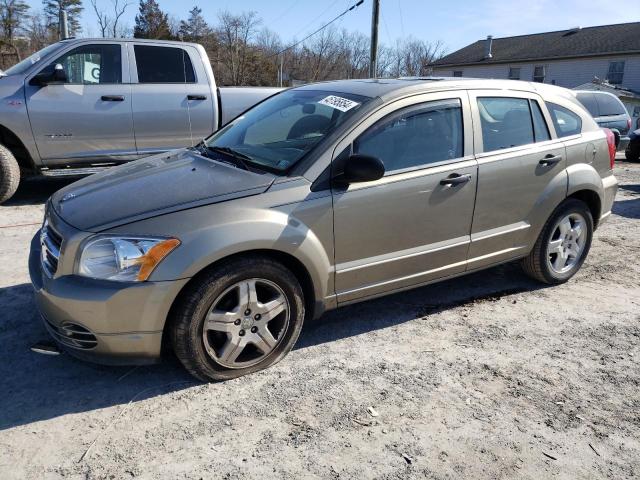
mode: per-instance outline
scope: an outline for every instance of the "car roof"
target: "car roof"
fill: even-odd
[[[126,37],[128,38],[109,38],[111,37],[99,38],[72,37],[60,41],[60,43],[107,43],[111,42],[124,43],[133,43],[166,44],[181,46],[199,46],[199,43],[177,41],[175,40],[147,39]]]
[[[464,77],[411,77],[368,79],[336,80],[309,84],[294,88],[298,90],[322,90],[373,97],[378,97],[385,101],[398,97],[412,94],[464,89],[495,89],[521,91],[552,95],[561,95],[565,97],[571,97],[567,89],[547,84],[510,80],[479,79]]]

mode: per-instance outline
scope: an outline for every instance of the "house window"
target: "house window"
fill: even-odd
[[[453,71],[453,77],[463,77],[463,71],[461,70],[457,70]]]
[[[618,61],[614,62],[610,62],[607,77],[608,82],[612,84],[621,84],[623,80],[623,76],[625,63],[624,61]]]
[[[534,67],[533,80],[535,82],[544,83],[545,77],[545,67],[543,66],[536,66]]]
[[[509,73],[508,78],[512,80],[519,80],[520,78],[521,67],[510,67],[509,69]]]

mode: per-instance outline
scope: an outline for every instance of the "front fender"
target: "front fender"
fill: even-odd
[[[0,87],[0,125],[9,131],[18,138],[29,154],[36,168],[41,165],[40,157],[32,131],[27,110],[26,100],[24,90],[24,78],[20,76],[11,76],[7,77],[3,77]]]
[[[109,233],[121,232],[151,235],[174,235],[180,239],[181,245],[164,260],[160,264],[150,277],[150,281],[160,281],[190,278],[217,261],[236,254],[258,250],[268,250],[291,255],[305,267],[313,284],[316,301],[324,302],[333,290],[333,251],[330,197],[292,204],[279,208],[260,208],[241,203],[236,206],[230,203],[208,206],[166,215],[121,227]],[[313,228],[309,228],[305,220],[313,218]]]

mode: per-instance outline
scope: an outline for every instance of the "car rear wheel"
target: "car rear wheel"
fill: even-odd
[[[296,278],[286,267],[270,259],[253,257],[233,260],[211,270],[189,287],[174,310],[172,337],[174,351],[187,370],[198,379],[205,381],[225,380],[238,377],[264,369],[278,362],[290,351],[300,334],[305,314],[302,289]]]
[[[640,161],[640,140],[634,140],[629,143],[625,151],[625,156],[628,161]]]
[[[12,197],[18,187],[20,179],[20,168],[13,154],[4,146],[0,145],[0,204]]]
[[[593,218],[587,205],[582,201],[575,199],[568,199],[557,208],[546,223],[531,253],[522,262],[523,270],[530,276],[535,279],[548,284],[559,284],[567,281],[580,269],[590,249],[593,233]]]

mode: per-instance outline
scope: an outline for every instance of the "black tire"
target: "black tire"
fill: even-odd
[[[532,250],[528,256],[522,260],[522,267],[525,273],[534,279],[547,284],[560,284],[569,280],[581,267],[589,252],[593,236],[594,223],[591,212],[586,204],[579,200],[570,198],[561,203],[554,211],[545,224]],[[550,267],[547,255],[547,246],[554,232],[556,223],[563,217],[573,213],[581,215],[586,220],[586,233],[587,235],[581,256],[571,269],[566,272],[562,273],[557,272]]]
[[[264,369],[280,361],[293,347],[298,338],[303,325],[305,314],[303,291],[296,277],[285,267],[276,261],[263,257],[242,257],[224,263],[206,272],[189,285],[172,310],[170,329],[172,343],[175,354],[187,370],[198,379],[206,382],[232,379]],[[216,299],[231,286],[239,282],[254,278],[262,278],[274,283],[284,292],[289,304],[289,322],[285,330],[280,333],[278,343],[273,350],[258,363],[246,368],[228,368],[218,363],[207,353],[203,338],[203,330],[206,315]]]
[[[627,161],[640,161],[640,140],[634,140],[629,143],[625,151],[625,157]]]
[[[20,168],[13,154],[4,146],[0,145],[0,204],[11,198],[17,189],[20,181]]]

